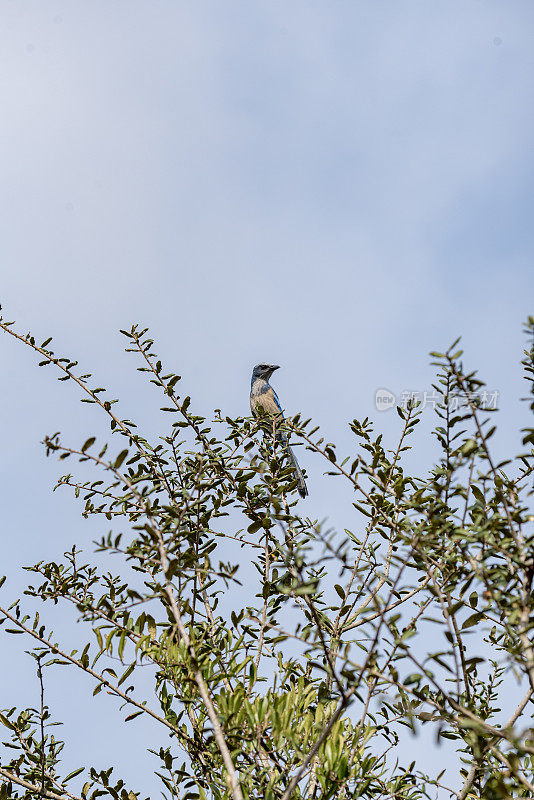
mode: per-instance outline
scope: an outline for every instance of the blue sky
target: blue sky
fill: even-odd
[[[373,394],[378,387],[424,391],[432,382],[427,351],[443,348],[462,333],[468,363],[478,368],[501,399],[499,449],[519,447],[518,428],[529,422],[520,403],[521,322],[533,310],[532,227],[534,7],[530,2],[485,2],[481,0],[290,2],[72,2],[3,1],[0,5],[1,194],[0,199],[1,300],[7,315],[44,338],[53,333],[58,348],[77,358],[124,399],[125,414],[158,431],[157,400],[140,382],[116,332],[136,321],[150,326],[168,366],[180,373],[200,412],[219,407],[231,415],[247,414],[250,366],[265,358],[282,365],[275,382],[286,409],[313,417],[349,453],[352,446],[345,422],[370,415],[392,437],[398,424],[395,413],[376,413]],[[93,411],[78,403],[72,390],[35,368],[30,354],[0,337],[2,369],[4,561],[13,591],[22,584],[19,564],[55,556],[74,541],[89,540],[93,534],[66,493],[50,495],[57,466],[44,460],[38,442],[57,428],[77,442],[99,425]],[[327,483],[318,465],[306,463],[310,476],[309,513],[339,521],[341,494]],[[139,765],[139,788],[154,792],[143,751],[145,733],[140,724],[114,755],[124,765],[133,750]],[[102,733],[82,698],[87,752],[104,763],[113,733]],[[81,699],[83,682],[55,685],[58,716],[67,719],[66,733],[77,742],[76,704],[61,703],[63,694]],[[32,672],[28,660],[13,644],[3,662],[3,687]],[[423,470],[433,451],[422,440],[415,461]]]

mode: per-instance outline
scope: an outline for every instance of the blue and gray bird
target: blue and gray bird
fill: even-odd
[[[251,382],[250,403],[252,414],[256,415],[259,408],[273,416],[274,423],[280,422],[284,419],[282,407],[276,393],[269,382],[271,375],[280,366],[266,363],[260,363],[253,368]],[[283,443],[286,452],[293,468],[294,475],[298,482],[297,487],[299,494],[303,498],[309,494],[301,469],[290,445],[287,436],[283,431],[279,431],[276,436],[277,440]]]

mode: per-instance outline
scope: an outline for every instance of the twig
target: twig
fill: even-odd
[[[0,767],[0,775],[4,777],[5,779],[14,783],[22,787],[38,796],[52,800],[65,800],[65,794],[60,795],[54,792],[48,790],[44,790],[40,787],[25,780],[11,773],[2,767]],[[78,796],[70,796],[77,800],[82,800],[82,798]]]
[[[197,664],[189,636],[182,619],[174,594],[170,580],[167,575],[169,567],[168,559],[161,533],[157,527],[152,527],[157,539],[157,543],[162,569],[165,576],[165,590],[178,632],[186,647],[193,664],[193,676],[212,725],[215,738],[228,774],[231,792],[234,800],[243,800],[242,794],[234,764],[225,739],[224,734],[201,671]]]
[[[165,719],[149,708],[123,692],[117,687],[112,684],[101,674],[97,672],[90,667],[83,664],[80,660],[60,649],[57,645],[53,644],[28,627],[2,607],[0,605],[0,613],[10,620],[21,629],[47,647],[52,654],[56,654],[67,661],[78,667],[92,676],[112,693],[120,697],[127,703],[146,713],[167,727],[180,738],[183,738],[183,733],[179,727],[173,725]]]

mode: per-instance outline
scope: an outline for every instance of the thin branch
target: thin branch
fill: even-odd
[[[27,781],[12,773],[0,766],[0,775],[4,777],[5,779],[22,787],[29,791],[33,792],[36,796],[49,799],[47,800],[65,800],[65,794],[58,794],[48,790],[44,790],[40,787]],[[83,800],[82,797],[70,795],[75,800]]]
[[[80,660],[60,649],[57,645],[53,644],[28,627],[2,607],[0,605],[0,613],[10,620],[16,625],[49,649],[52,654],[56,654],[89,674],[105,687],[112,693],[120,697],[127,703],[136,707],[167,727],[180,738],[184,738],[184,734],[180,728],[173,725],[148,707],[137,701],[132,697],[124,693],[117,687],[110,683],[108,679],[101,674],[92,669],[89,665],[84,665]]]
[[[534,785],[528,781],[521,771],[517,769],[506,759],[504,755],[500,753],[497,749],[491,746],[491,750],[494,755],[500,763],[507,767],[511,775],[513,775],[532,793],[531,796],[534,796]]]
[[[42,653],[37,656],[37,669],[40,686],[40,701],[41,705],[40,710],[40,720],[41,742],[41,796],[42,798],[45,785],[45,745],[44,722],[44,686],[41,661],[43,655]]]
[[[255,670],[257,674],[262,653],[265,633],[265,629],[267,617],[268,595],[266,595],[263,606],[260,627],[260,631],[256,656],[254,662]],[[264,585],[268,583],[270,572],[270,557],[269,532],[265,530],[265,542],[264,551],[265,555],[264,578]]]
[[[353,687],[342,696],[339,706],[325,727],[296,774],[291,780],[287,788],[283,794],[280,800],[288,800],[295,789],[312,760],[327,737],[333,727],[349,703],[356,689]]]
[[[489,742],[477,759],[473,763],[460,790],[457,794],[458,800],[465,800],[476,778],[477,773],[480,769],[484,761],[487,747],[492,747],[499,739],[495,737],[489,741]],[[512,728],[512,727],[521,715],[523,711],[533,695],[533,690],[530,688],[520,702],[510,718],[503,727],[506,729]]]
[[[186,647],[193,664],[193,675],[213,728],[215,738],[229,777],[230,787],[234,800],[244,800],[239,783],[235,767],[233,763],[217,713],[208,692],[207,686],[196,660],[189,636],[182,619],[174,594],[171,582],[168,576],[169,562],[160,530],[154,527],[154,532],[157,538],[157,543],[162,569],[165,576],[165,590],[178,632]]]

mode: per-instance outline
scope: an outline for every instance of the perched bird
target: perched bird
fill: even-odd
[[[273,416],[274,425],[284,419],[282,407],[276,394],[269,382],[272,373],[280,366],[262,363],[254,367],[251,380],[250,403],[252,414],[256,415],[259,408]],[[285,449],[293,468],[295,478],[298,480],[297,488],[302,499],[308,495],[307,487],[301,470],[292,449],[289,445],[287,435],[282,431],[278,431],[276,438],[284,444]]]

